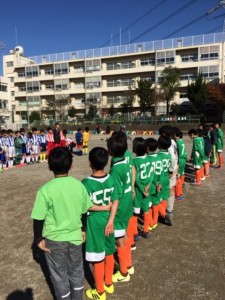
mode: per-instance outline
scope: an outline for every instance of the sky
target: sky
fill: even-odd
[[[6,49],[0,49],[0,76],[2,73],[2,55],[8,54],[10,50],[19,45],[24,48],[25,56],[32,56],[46,54],[66,52],[86,49],[99,48],[114,45],[143,42],[176,37],[181,37],[222,31],[223,23],[225,16],[225,8],[221,7],[216,11],[207,16],[207,12],[214,7],[219,4],[220,0],[101,0],[88,0],[84,1],[72,0],[9,0],[5,1],[1,0],[0,27],[0,42],[6,45]]]

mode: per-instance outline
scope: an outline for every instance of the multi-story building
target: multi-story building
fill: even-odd
[[[10,101],[9,86],[8,78],[0,76],[0,128],[7,128],[11,123],[13,117],[12,116],[12,109]]]
[[[124,100],[124,92],[130,88],[135,88],[139,79],[149,79],[157,86],[162,72],[165,67],[171,65],[180,69],[181,75],[181,85],[174,98],[174,102],[181,104],[188,103],[185,86],[201,72],[206,80],[217,80],[224,83],[225,57],[223,35],[219,33],[211,34],[132,44],[95,49],[70,52],[57,54],[43,55],[29,58],[24,56],[23,48],[19,46],[3,57],[3,74],[9,81],[10,98],[12,115],[18,124],[26,124],[31,111],[39,111],[44,119],[48,120],[54,117],[54,110],[48,105],[62,98],[69,99],[70,105],[75,107],[79,115],[86,113],[90,104],[95,104],[102,115],[106,115],[112,103],[118,111]],[[164,102],[157,107],[157,114],[165,114],[166,107]],[[139,110],[138,96],[135,96],[133,112],[138,114]]]

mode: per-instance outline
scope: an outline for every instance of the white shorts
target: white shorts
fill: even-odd
[[[11,146],[9,146],[7,150],[7,156],[10,158],[16,157],[16,152],[15,147]]]
[[[178,166],[177,164],[174,168],[172,177],[170,177],[170,188],[174,188],[172,187],[176,186],[176,182],[178,167]]]
[[[33,145],[33,154],[38,154],[39,152],[39,146]]]

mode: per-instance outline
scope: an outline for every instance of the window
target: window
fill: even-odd
[[[101,99],[101,93],[87,93],[86,96],[86,103],[93,104],[95,104],[100,103]]]
[[[0,84],[0,91],[3,92],[7,92],[7,86],[5,85]]]
[[[219,76],[219,66],[209,66],[207,67],[201,67],[199,68],[199,72],[202,73],[204,78],[209,80],[210,79],[217,79]]]
[[[182,74],[181,76],[180,74],[180,79],[181,81],[188,80],[193,80],[197,78],[197,75],[195,74]]]
[[[26,86],[20,86],[19,89],[19,91],[23,92],[26,91]]]
[[[108,96],[107,98],[107,102],[108,104],[121,103],[122,102],[121,97],[122,96]]]
[[[15,92],[13,91],[11,91],[11,96],[15,96]]]
[[[200,50],[200,60],[204,60],[217,59],[219,58],[219,46],[211,46],[207,47],[201,47]]]
[[[34,66],[30,67],[26,67],[25,69],[26,77],[28,78],[35,77],[39,76],[39,66]]]
[[[13,67],[14,64],[13,61],[8,61],[10,62],[6,62],[7,67]]]
[[[25,77],[25,72],[18,72],[18,77],[21,77],[19,78],[24,77]]]
[[[68,74],[69,70],[68,72],[69,68],[68,63],[58,63],[54,64],[55,75]]]
[[[155,64],[155,59],[153,58],[151,59],[145,59],[141,60],[141,66],[154,66]]]
[[[93,60],[86,60],[85,63],[85,68],[86,72],[100,71],[101,69],[101,60],[99,59],[95,59]]]
[[[99,76],[95,76],[97,77],[90,77],[86,78],[85,87],[88,89],[97,88],[101,87],[101,77]]]
[[[39,81],[33,81],[31,82],[26,82],[26,89],[28,93],[35,92],[39,91],[40,89],[40,85]]]
[[[107,87],[125,86],[131,86],[135,84],[135,79],[115,79],[113,80],[107,80]]]
[[[136,67],[136,62],[134,61],[122,61],[118,62],[113,62],[107,63],[107,70],[112,70],[121,69],[132,68]]]
[[[79,89],[83,89],[84,87],[84,83],[82,82],[79,82],[75,83],[75,88]]]
[[[10,82],[14,82],[14,77],[10,77]]]
[[[0,100],[0,109],[8,109],[8,104],[6,100]]]
[[[69,89],[69,79],[57,79],[59,80],[55,80],[54,85],[55,83],[55,90],[65,90]]]
[[[198,58],[197,54],[189,54],[191,55],[187,55],[181,56],[182,63],[183,62],[187,62],[196,61],[198,60]]]
[[[40,107],[40,102],[41,104],[40,100],[40,96],[28,96],[27,99],[27,105],[30,107]]]
[[[174,51],[166,51],[164,52],[157,52],[156,56],[157,60],[157,65],[171,64],[174,63],[175,59],[174,60],[175,55]]]
[[[45,75],[54,75],[54,70],[52,69],[46,69],[45,71]]]

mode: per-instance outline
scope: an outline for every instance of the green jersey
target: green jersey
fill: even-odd
[[[187,159],[187,154],[186,147],[183,140],[181,139],[179,139],[176,141],[177,145],[178,155],[178,161],[180,158]]]
[[[93,205],[85,188],[81,182],[70,176],[60,177],[52,179],[38,190],[31,216],[33,219],[40,220],[44,220],[44,226],[42,235],[50,240],[55,241],[70,242],[77,245],[82,244],[82,237],[81,226],[82,228],[81,216]]]
[[[117,231],[127,229],[128,223],[130,218],[133,214],[132,195],[132,186],[131,173],[131,169],[130,165],[125,157],[118,157],[113,159],[113,164],[110,171],[110,174],[114,177],[115,181],[115,185],[117,189],[118,193],[118,197],[119,203],[115,219],[115,236],[118,237],[116,230]]]
[[[217,130],[217,135],[218,139],[217,137],[216,147],[218,152],[222,152],[223,147],[224,145],[223,132],[219,127]]]
[[[102,261],[105,257],[105,255],[109,255],[115,253],[115,239],[113,234],[107,237],[105,235],[105,228],[108,222],[110,215],[110,211],[89,211],[87,221],[86,244],[86,251],[85,256],[87,261]],[[109,204],[109,203],[118,199],[118,195],[117,191],[115,187],[115,182],[112,176],[107,174],[106,176],[100,177],[91,176],[83,180],[82,182],[86,188],[94,205],[100,206],[104,206]]]
[[[151,164],[147,155],[143,155],[145,156],[137,156],[134,160],[134,166],[136,170],[135,190],[134,207],[134,212],[136,213],[140,213],[140,209],[141,207],[144,212],[147,212],[149,208],[149,197],[144,195],[145,190],[148,185],[150,190],[154,177],[153,168]]]
[[[202,137],[195,137],[193,140],[192,156],[193,160],[194,168],[196,169],[200,169],[202,166],[202,162],[205,154],[204,147],[204,141]]]
[[[161,160],[162,166],[162,175],[160,179],[160,183],[162,188],[161,196],[161,200],[166,200],[169,198],[170,192],[169,193],[170,185],[169,174],[173,172],[173,171],[171,168],[171,160],[172,160],[171,156],[169,152],[165,150],[160,150],[158,154],[159,159]]]

